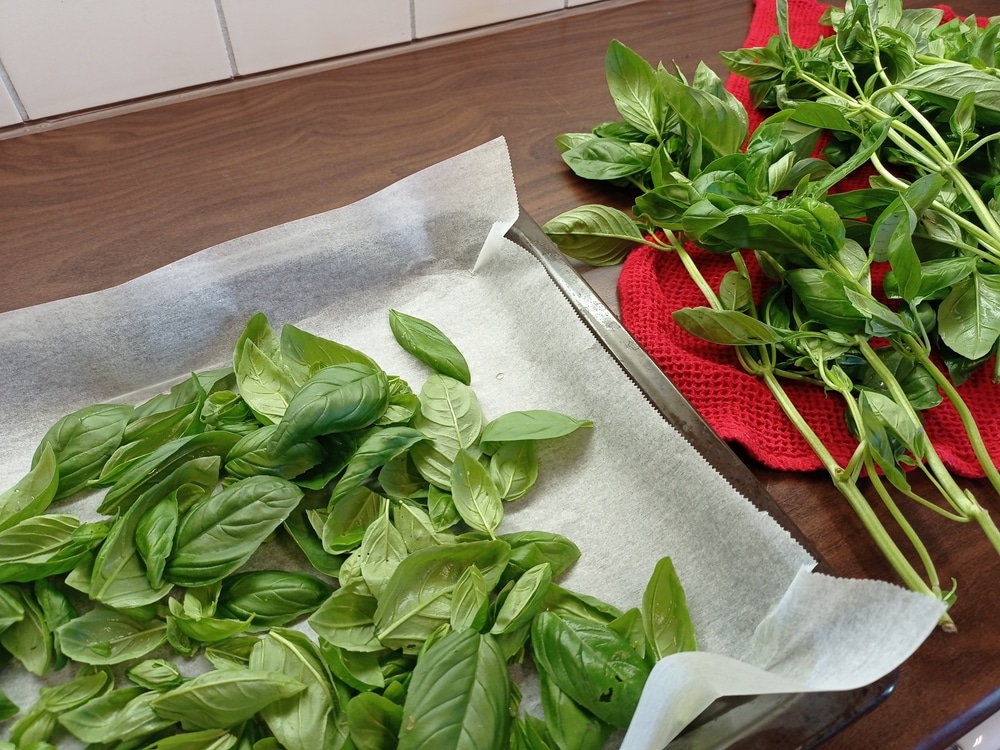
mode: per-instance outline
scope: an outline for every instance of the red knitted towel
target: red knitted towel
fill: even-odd
[[[704,299],[674,255],[644,247],[633,250],[623,266],[619,284],[621,318],[626,327],[697,410],[723,439],[741,444],[753,458],[767,466],[782,470],[811,470],[822,468],[819,460],[779,408],[763,383],[741,369],[730,348],[707,343],[685,332],[672,321],[671,313],[679,308],[705,305]],[[845,426],[843,401],[817,387],[783,382],[793,401],[839,463],[847,463],[856,444]],[[979,477],[983,473],[968,444],[961,424],[951,404],[945,403],[926,413],[925,427],[943,461],[960,476]],[[1000,386],[990,383],[991,364],[986,364],[960,390],[976,419],[995,464],[1000,460]],[[811,0],[789,0],[789,21],[793,42],[807,48],[830,30],[817,22],[826,7]],[[744,47],[764,46],[775,32],[775,0],[757,0],[752,22]],[[732,267],[728,256],[719,257],[691,248],[700,266],[715,289],[724,271]],[[747,79],[731,75],[726,87],[749,108]],[[854,175],[839,188],[867,187],[868,173]],[[767,115],[750,110],[751,129]],[[946,21],[955,16],[950,9],[941,6]],[[755,287],[762,288],[763,278],[756,278]]]

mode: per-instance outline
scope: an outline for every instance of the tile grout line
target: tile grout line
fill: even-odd
[[[222,0],[215,0],[215,4],[218,18],[229,63],[232,77],[237,78],[239,74],[228,28],[222,4]]]
[[[1,59],[0,60],[0,83],[5,88],[11,99],[19,115],[23,122],[27,122],[29,119],[25,108],[11,80]]]

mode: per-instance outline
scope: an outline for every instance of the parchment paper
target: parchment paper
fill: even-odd
[[[943,609],[937,602],[886,583],[834,579],[809,572],[815,561],[771,518],[760,512],[725,482],[645,400],[588,331],[533,257],[502,236],[518,216],[518,203],[505,142],[499,138],[403,180],[356,204],[232,240],[110,290],[0,314],[0,422],[7,438],[0,444],[0,487],[9,487],[27,471],[36,443],[51,423],[71,410],[96,402],[138,401],[197,370],[229,363],[233,344],[251,314],[263,310],[276,328],[286,322],[358,348],[418,389],[429,372],[396,345],[387,324],[390,307],[432,321],[448,334],[469,360],[475,389],[488,419],[517,409],[552,409],[595,422],[594,428],[540,446],[540,481],[527,497],[508,506],[502,531],[541,529],[563,533],[579,545],[583,557],[560,584],[625,608],[637,606],[657,559],[670,555],[685,586],[702,652],[669,658],[655,668],[623,747],[660,749],[719,694],[847,689],[867,684],[898,667],[933,629]],[[98,500],[91,498],[67,509],[85,514]]]

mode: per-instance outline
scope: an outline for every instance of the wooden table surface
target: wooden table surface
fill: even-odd
[[[416,171],[501,135],[508,140],[520,202],[539,223],[583,203],[609,200],[608,194],[573,177],[560,159],[552,138],[616,117],[604,82],[603,59],[609,40],[617,37],[649,60],[675,61],[687,72],[702,58],[723,74],[716,52],[740,47],[750,25],[750,0],[650,0],[603,3],[481,33],[370,55],[357,65],[317,65],[295,75],[266,76],[250,84],[224,86],[210,96],[175,97],[165,103],[59,127],[48,122],[0,131],[0,312],[111,286],[230,238],[350,203]],[[917,521],[937,555],[943,576],[958,578],[957,633],[935,632],[902,669],[898,687],[885,703],[825,745],[831,749],[945,747],[976,719],[1000,708],[1000,630],[996,626],[1000,563],[974,528],[938,525],[931,517]],[[838,574],[894,580],[891,571],[824,475],[776,473],[751,463],[752,471]],[[952,6],[961,13],[986,13],[995,0],[961,0]],[[979,486],[988,509],[1000,514],[1000,502]]]

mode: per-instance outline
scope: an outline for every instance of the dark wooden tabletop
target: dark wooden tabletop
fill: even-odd
[[[347,204],[423,168],[501,135],[507,138],[521,203],[539,223],[581,203],[608,200],[607,194],[572,177],[552,142],[558,133],[583,130],[616,115],[606,89],[602,62],[609,40],[617,37],[649,60],[675,61],[687,72],[702,58],[723,74],[716,52],[740,47],[750,25],[751,0],[648,0],[603,3],[483,33],[371,55],[356,65],[317,65],[303,72],[221,87],[210,96],[175,97],[166,103],[56,127],[50,122],[0,132],[0,312],[108,287],[230,238]],[[917,524],[936,552],[943,576],[958,578],[957,633],[936,632],[903,667],[897,688],[885,703],[827,744],[830,749],[944,747],[979,717],[1000,707],[1000,628],[996,627],[1000,562],[975,529],[918,517]],[[758,478],[837,574],[893,580],[892,573],[825,475],[780,473],[750,464]],[[987,13],[996,0],[961,0],[952,6],[960,13]],[[1000,514],[1000,502],[981,485],[977,488],[991,512]]]

